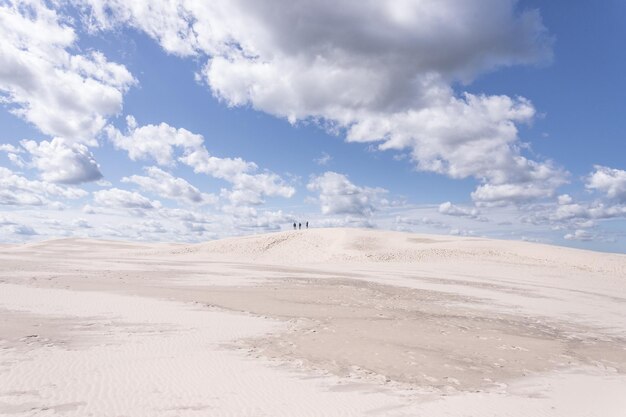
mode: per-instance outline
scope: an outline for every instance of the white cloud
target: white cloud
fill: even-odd
[[[370,143],[370,149],[393,150],[412,160],[417,169],[459,179],[474,178],[478,185],[471,198],[479,209],[491,217],[490,207],[514,203],[536,223],[581,231],[607,219],[626,216],[626,171],[600,166],[586,178],[586,188],[607,196],[592,202],[577,202],[565,194],[535,213],[531,202],[552,197],[567,178],[567,173],[555,163],[533,155],[520,137],[519,127],[534,120],[536,109],[525,98],[463,93],[464,85],[480,74],[502,66],[541,62],[550,55],[550,42],[537,11],[525,11],[517,0],[410,0],[367,2],[294,1],[289,8],[280,3],[243,0],[200,2],[188,0],[155,1],[79,0],[71,4],[91,5],[83,15],[91,30],[107,30],[119,25],[130,25],[146,32],[171,53],[208,60],[199,75],[215,95],[229,106],[248,106],[288,120],[316,122],[352,142]],[[123,95],[135,81],[125,67],[108,61],[101,53],[80,51],[72,18],[60,15],[68,9],[61,2],[6,2],[0,9],[0,73],[0,98],[8,107],[54,138],[38,143],[28,141],[29,154],[14,146],[0,145],[16,166],[38,168],[42,181],[30,181],[18,174],[0,173],[0,204],[53,206],[55,197],[86,195],[83,190],[51,184],[96,180],[101,171],[88,149],[109,116],[120,113]],[[296,189],[279,175],[262,170],[256,163],[239,158],[220,158],[208,152],[201,135],[165,124],[139,126],[129,115],[125,133],[109,126],[106,133],[116,148],[125,150],[132,160],[154,160],[159,167],[150,167],[145,175],[125,178],[145,191],[189,205],[217,199],[167,172],[180,163],[220,181],[221,212],[173,211],[140,194],[111,188],[93,199],[104,207],[85,206],[85,213],[111,214],[107,207],[144,211],[148,219],[129,233],[144,238],[167,229],[169,238],[190,229],[199,234],[262,228],[273,231],[286,215],[271,215],[257,207],[271,196],[292,197]],[[345,175],[328,172],[312,179],[307,188],[318,193],[323,214],[345,215],[320,220],[319,224],[374,225],[376,207],[384,206],[384,190],[354,185]],[[478,209],[445,203],[424,217],[409,218],[394,210],[399,225],[465,230],[469,219],[481,220]],[[112,222],[112,233],[126,233],[123,227]],[[326,165],[331,157],[324,153],[315,162]]]
[[[6,190],[0,190],[0,205],[17,206],[42,206],[48,203],[48,200],[43,197],[36,194],[21,192],[13,192]]]
[[[567,229],[573,231],[563,237],[568,240],[592,240],[600,236],[583,230],[593,227],[599,227],[603,221],[620,218],[626,218],[626,171],[596,165],[594,171],[585,177],[585,187],[589,190],[597,191],[603,194],[600,198],[593,201],[581,201],[577,202],[568,194],[558,196],[556,205],[549,205],[545,207],[531,207],[527,210],[532,213],[524,217],[525,221],[534,224],[546,224],[558,229]]]
[[[109,30],[123,23],[138,27],[152,37],[158,40],[162,47],[169,53],[180,55],[189,55],[194,54],[197,42],[196,35],[190,26],[194,17],[187,9],[182,1],[161,1],[157,2],[141,1],[126,2],[118,1],[104,1],[95,0],[91,1],[79,1],[75,2],[83,5],[85,14],[84,20],[91,31],[104,30]],[[195,5],[199,7],[211,7],[208,5],[204,5],[200,2]]]
[[[590,218],[590,208],[586,206],[571,201],[566,204],[559,204],[556,208],[554,215],[550,217],[554,220],[566,220],[578,218]]]
[[[26,164],[20,155],[24,152],[21,148],[10,144],[0,144],[0,152],[6,152],[7,156],[11,163],[18,167],[22,168],[26,166]]]
[[[388,63],[380,65],[416,68],[420,71],[438,70],[464,79],[473,75],[476,71],[500,65],[533,62],[549,53],[549,45],[537,41],[546,35],[538,13],[531,11],[516,13],[516,0],[484,0],[470,3],[458,0],[434,1],[385,1],[338,4],[325,0],[316,2],[294,1],[288,8],[276,0],[260,4],[252,0],[213,1],[209,3],[176,1],[155,3],[145,1],[123,2],[94,0],[83,2],[91,6],[89,20],[93,28],[108,28],[122,22],[138,27],[160,42],[168,52],[187,55],[201,51],[211,55],[227,56],[237,49],[233,42],[247,55],[267,58],[270,53],[274,52],[272,63],[302,50],[304,60],[315,56],[315,52],[322,56],[333,53],[341,57],[350,52],[357,53],[361,63],[379,54],[402,61],[396,64]],[[329,36],[333,42],[323,42]]]
[[[608,198],[615,199],[619,201],[626,202],[626,171],[598,165],[594,166],[595,171],[586,178],[586,188],[592,190],[599,191],[605,193]]]
[[[546,207],[529,207],[528,211],[533,213],[524,217],[525,221],[535,224],[553,224],[569,223],[574,224],[591,220],[602,220],[615,218],[626,217],[626,204],[606,204],[599,201],[593,202],[586,202],[566,204],[555,206],[549,205]]]
[[[134,175],[122,178],[122,182],[137,184],[142,190],[155,193],[162,197],[190,204],[215,204],[218,198],[214,195],[203,193],[184,179],[175,177],[157,167],[153,167],[144,168],[148,176],[142,176]]]
[[[232,204],[239,205],[256,204],[260,204],[264,202],[263,196],[277,196],[285,198],[291,198],[295,193],[295,189],[289,185],[278,175],[269,172],[251,175],[245,173],[235,176],[228,180],[233,183],[233,187],[231,191],[227,193],[228,198]]]
[[[22,141],[21,144],[31,156],[32,160],[30,165],[40,171],[42,180],[50,182],[68,184],[76,184],[86,182],[96,181],[102,178],[99,166],[93,155],[85,145],[77,143],[69,143],[65,139],[59,138],[55,138],[50,141],[42,141],[38,143],[31,140]]]
[[[134,117],[127,115],[128,134],[124,135],[118,130],[111,126],[107,126],[106,130],[108,137],[112,142],[116,148],[126,150],[131,160],[133,161],[150,158],[156,161],[160,166],[171,166],[175,164],[175,148],[180,148],[190,152],[194,150],[202,148],[204,139],[201,135],[194,134],[183,128],[177,129],[165,123],[157,125],[147,125],[138,127]]]
[[[97,191],[93,193],[95,203],[105,207],[131,209],[148,210],[162,207],[159,201],[152,201],[137,192],[131,192],[116,188],[112,188],[105,190]]]
[[[86,196],[88,193],[80,188],[61,186],[44,181],[30,180],[22,176],[17,174],[6,168],[0,166],[0,205],[14,205],[18,206],[29,205],[37,206],[50,205],[55,204],[50,198],[77,199]]]
[[[536,111],[527,99],[467,94],[457,95],[452,87],[456,82],[469,82],[479,74],[502,66],[543,62],[551,57],[551,40],[536,10],[522,10],[517,0],[482,0],[469,2],[460,0],[348,2],[341,5],[326,0],[317,2],[296,1],[285,7],[281,4],[245,0],[201,2],[122,2],[102,0],[84,0],[92,28],[106,29],[119,24],[127,24],[143,30],[158,41],[169,52],[185,55],[205,55],[209,57],[203,75],[213,94],[231,106],[250,105],[254,108],[294,122],[308,119],[319,120],[333,131],[345,130],[348,141],[378,142],[380,149],[409,150],[418,169],[458,178],[473,177],[489,188],[476,190],[476,199],[501,204],[551,196],[556,188],[565,182],[565,172],[549,161],[532,161],[523,156],[517,124],[531,122]]]
[[[480,216],[480,211],[475,208],[466,208],[455,205],[450,202],[445,202],[440,204],[438,208],[438,212],[445,215],[463,217],[485,221],[486,219]]]
[[[516,123],[531,121],[535,111],[530,103],[522,99],[513,100],[505,96],[477,96],[466,94],[464,98],[444,97],[429,107],[386,116],[370,117],[365,124],[354,123],[348,131],[348,141],[370,141],[377,138],[385,138],[379,148],[398,150],[410,149],[411,155],[419,170],[433,172],[459,179],[473,177],[482,182],[472,197],[477,201],[502,202],[508,203],[551,196],[556,188],[565,183],[567,174],[550,161],[537,162],[522,156]]]
[[[370,56],[370,52],[393,57],[395,47],[406,52],[402,47],[410,48],[410,34],[392,24],[389,33],[400,36],[384,51],[359,51],[356,44],[342,45],[343,39],[332,31],[327,34],[311,33],[319,37],[307,41],[328,46],[310,57],[310,62],[300,63],[301,56],[307,53],[295,48],[281,61],[268,50],[269,59],[252,53],[253,59],[243,55],[213,58],[206,70],[208,81],[214,92],[232,105],[251,104],[257,108],[294,121],[311,117],[324,119],[347,129],[347,140],[361,142],[381,141],[380,149],[411,150],[411,155],[420,170],[434,172],[456,178],[475,177],[488,186],[498,186],[488,197],[492,201],[514,202],[551,195],[554,189],[563,183],[565,174],[550,162],[534,162],[521,155],[516,124],[531,121],[535,113],[532,104],[523,98],[512,99],[506,96],[480,96],[468,94],[456,98],[449,84],[447,68],[435,65],[422,72],[419,64],[406,57],[388,60]],[[468,16],[462,15],[473,7],[456,5],[446,17],[458,23]],[[514,17],[506,1],[496,7],[503,14],[496,16],[514,27]],[[444,2],[439,7],[434,4],[422,5],[422,14],[428,16],[438,9],[446,9],[451,5]],[[450,41],[432,31],[419,34],[434,43]],[[414,60],[427,61],[426,51],[415,51]],[[481,199],[486,191],[478,189],[475,197]],[[324,16],[337,17],[329,7]],[[484,19],[489,20],[488,13],[480,12]],[[441,25],[452,23],[444,19]],[[394,65],[408,65],[398,69]],[[541,192],[527,192],[541,188]],[[445,33],[439,27],[436,33]],[[386,39],[376,39],[384,44]],[[482,31],[477,25],[473,30]]]
[[[605,219],[621,217],[626,217],[626,204],[607,205],[603,203],[597,203],[587,204],[589,205],[584,206],[583,215],[577,217],[585,218],[598,219]]]
[[[13,153],[8,153],[7,156],[10,161],[16,166],[21,168],[25,168],[26,164],[19,154]]]
[[[254,163],[245,161],[240,158],[221,158],[210,155],[206,148],[202,147],[190,151],[180,158],[180,161],[193,168],[195,173],[203,173],[221,179],[229,181],[243,174],[257,170],[258,166]]]
[[[572,203],[573,201],[572,197],[571,196],[567,194],[562,194],[564,195],[559,195],[557,199],[559,205],[567,205]]]
[[[232,183],[232,190],[222,190],[221,194],[233,204],[261,204],[266,196],[276,196],[289,198],[294,195],[295,189],[284,181],[279,175],[269,172],[255,173],[259,168],[255,163],[246,161],[240,158],[223,158],[212,156],[204,146],[204,138],[200,135],[192,133],[184,129],[177,129],[164,123],[157,125],[149,125],[138,127],[133,117],[128,117],[128,131],[126,135],[122,134],[119,130],[111,126],[107,127],[107,134],[116,147],[127,150],[132,160],[151,158],[161,165],[172,165],[178,161],[193,168],[195,173],[201,173]]]
[[[328,171],[323,174],[312,178],[306,187],[311,191],[319,192],[319,201],[321,208],[322,214],[348,214],[360,216],[370,216],[376,209],[381,200],[381,196],[387,192],[387,190],[380,188],[361,187],[352,183],[345,175],[330,171]]]
[[[611,220],[626,218],[626,204],[612,200],[576,201],[569,194],[559,195],[555,203],[529,205],[524,208],[526,213],[520,219],[522,223],[542,227],[548,226],[553,231],[569,231],[562,237],[567,240],[589,241],[596,240],[608,241],[608,236],[616,234],[612,227],[603,227],[603,224],[610,224]],[[594,228],[596,232],[585,230]]]
[[[3,188],[0,188],[0,205],[28,206],[41,206],[46,204],[50,202],[43,196],[28,192],[16,191],[18,192],[13,192]]]
[[[24,1],[16,0],[0,5],[0,94],[3,102],[11,105],[11,111],[33,124],[45,134],[61,137],[77,142],[96,145],[95,136],[105,124],[107,117],[117,113],[122,109],[123,93],[136,81],[124,66],[107,61],[103,54],[95,51],[84,55],[74,54],[67,51],[76,47],[76,33],[56,11],[51,9],[41,0]]]
[[[472,199],[479,205],[499,205],[513,203],[524,203],[535,199],[546,198],[553,195],[556,187],[555,183],[547,182],[508,183],[502,184],[484,184],[478,187],[471,195]],[[560,179],[557,184],[561,184]]]
[[[593,220],[587,220],[585,221],[578,221],[576,224],[577,227],[582,228],[592,228],[596,226],[598,224]]]
[[[594,238],[593,234],[586,230],[579,229],[572,232],[574,233],[569,233],[564,236],[564,239],[568,240],[589,241],[593,240]]]
[[[216,24],[226,32],[222,38],[205,32],[200,34],[199,47],[213,56],[205,70],[205,75],[214,92],[232,105],[250,103],[258,109],[293,120],[311,117],[321,117],[344,123],[363,110],[388,113],[418,106],[429,100],[429,95],[452,80],[469,80],[477,73],[500,65],[534,61],[544,55],[546,42],[536,42],[545,31],[538,15],[531,12],[518,17],[514,14],[515,1],[460,2],[455,0],[434,2],[389,1],[344,4],[341,8],[329,1],[313,3],[301,1],[291,7],[270,7],[253,2],[227,2],[201,11],[191,10],[201,20],[198,26]],[[214,22],[220,13],[225,13],[226,22]],[[210,38],[207,48],[202,47],[203,35]],[[293,21],[306,22],[294,26]]]
[[[21,149],[17,147],[10,144],[0,144],[0,150],[1,152],[14,153],[20,153],[21,151]]]

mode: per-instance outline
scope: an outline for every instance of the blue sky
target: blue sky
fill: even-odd
[[[224,236],[284,230],[295,220],[318,226],[374,227],[416,232],[529,240],[599,250],[626,252],[626,174],[625,141],[626,53],[621,45],[626,36],[626,7],[620,1],[592,2],[485,0],[334,2],[224,1],[133,2],[128,5],[106,0],[80,0],[55,4],[33,0],[0,4],[0,127],[0,237],[6,243],[70,236],[157,241],[200,241]]]

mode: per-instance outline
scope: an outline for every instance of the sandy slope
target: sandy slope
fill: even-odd
[[[227,239],[195,245],[144,244],[80,239],[66,239],[0,248],[0,415],[191,416],[318,416],[322,415],[457,416],[621,416],[626,415],[626,257],[529,243],[352,229],[313,229]]]

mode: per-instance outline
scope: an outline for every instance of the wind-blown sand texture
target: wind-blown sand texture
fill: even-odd
[[[146,244],[78,239],[69,239],[0,247],[0,415],[19,416],[515,416],[620,417],[626,416],[626,256],[591,252],[529,243],[352,229],[312,229],[235,238],[194,245]]]

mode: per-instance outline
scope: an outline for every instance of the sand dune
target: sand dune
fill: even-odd
[[[626,416],[626,256],[527,243],[355,229],[312,229],[233,238],[193,245],[136,243],[82,239],[67,239],[0,247],[0,415],[126,416],[362,416],[486,416]]]
[[[526,242],[434,235],[415,235],[409,233],[363,229],[334,228],[291,231],[218,240],[198,245],[197,250],[218,256],[288,264],[365,261],[390,263],[419,263],[425,261],[441,261],[479,259],[490,260],[496,263],[549,264],[556,266],[564,265],[582,269],[619,273],[622,277],[626,272],[623,255],[590,252],[582,250]]]

